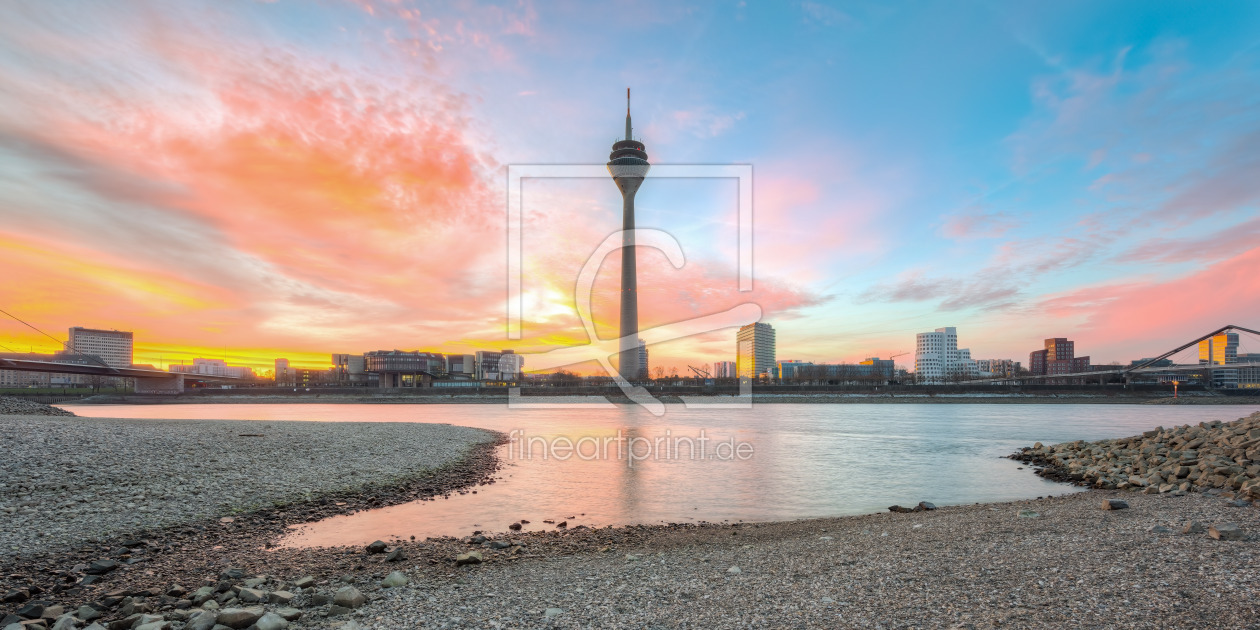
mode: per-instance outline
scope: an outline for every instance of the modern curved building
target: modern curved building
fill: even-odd
[[[622,268],[620,303],[620,339],[618,362],[618,370],[623,378],[632,380],[646,377],[646,366],[641,363],[639,350],[637,308],[637,275],[634,230],[634,197],[650,168],[644,144],[633,139],[630,109],[630,91],[628,87],[627,92],[627,112],[625,124],[625,138],[614,143],[607,167],[623,197],[623,229]]]

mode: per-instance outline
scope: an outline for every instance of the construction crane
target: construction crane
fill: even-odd
[[[896,357],[905,355],[910,354],[908,351],[907,352],[903,352],[901,353],[895,354],[889,357],[889,360],[895,359]]]
[[[689,365],[688,368],[695,373],[698,377],[707,379],[711,378],[710,373],[706,370],[700,369]]]

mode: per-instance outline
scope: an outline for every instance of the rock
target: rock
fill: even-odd
[[[244,570],[237,568],[229,568],[221,572],[218,579],[225,581],[241,580],[244,576]]]
[[[290,607],[286,607],[278,609],[274,612],[283,618],[288,621],[293,621],[302,617],[303,611],[299,609]]]
[[[267,579],[264,577],[256,577],[254,578],[247,579],[243,581],[243,586],[247,588],[254,588],[267,582]]]
[[[1021,509],[1018,513],[1018,518],[1036,518],[1040,516],[1040,514],[1032,510],[1026,509]]]
[[[387,550],[387,545],[382,541],[378,540],[371,543],[366,547],[366,551],[371,554],[378,554],[383,553]]]
[[[938,509],[934,504],[929,502],[924,501],[919,503],[917,507],[924,511],[930,511]]]
[[[1102,501],[1102,510],[1117,510],[1128,509],[1129,505],[1123,500],[1110,499]]]
[[[366,603],[366,598],[359,590],[352,586],[345,586],[336,592],[333,600],[335,604],[347,608],[356,609],[362,606]]]
[[[1150,533],[1158,533],[1156,534],[1165,533],[1170,533],[1173,531],[1168,528],[1161,525],[1153,525],[1146,530]]]
[[[16,611],[16,614],[20,617],[27,619],[38,619],[42,616],[45,606],[37,602],[30,602]]]
[[[1205,527],[1199,521],[1190,521],[1182,530],[1181,534],[1197,534],[1205,532]]]
[[[78,627],[79,619],[72,615],[68,614],[65,614],[58,617],[51,627],[51,630],[73,630]]]
[[[564,613],[563,609],[557,608],[547,608],[544,612],[544,617],[549,618],[555,617],[560,615]]]
[[[388,562],[396,562],[401,561],[406,559],[405,555],[401,549],[396,549],[390,552],[389,552],[385,559]]]
[[[1208,530],[1208,535],[1213,539],[1229,541],[1242,540],[1245,538],[1245,534],[1236,524],[1228,523],[1212,525]]]
[[[267,601],[267,593],[261,590],[249,588],[241,588],[237,595],[238,599],[245,603],[262,603]]]
[[[483,557],[480,551],[470,551],[470,552],[458,555],[456,561],[456,565],[459,566],[470,564],[479,564],[483,562]]]
[[[737,566],[732,566],[727,569],[726,574],[737,575],[742,573],[742,570]]]
[[[203,586],[194,591],[191,598],[192,603],[199,606],[214,596],[214,588],[209,586]]]
[[[166,594],[168,596],[177,598],[181,598],[189,592],[183,587],[179,585],[173,585],[167,589]]]
[[[265,610],[261,605],[247,608],[231,608],[225,609],[219,612],[217,618],[217,623],[237,630],[243,630],[253,624],[265,614]]]
[[[315,585],[316,580],[310,576],[306,576],[294,581],[294,586],[298,588],[308,588]]]
[[[381,581],[381,587],[394,588],[403,586],[409,583],[409,578],[403,573],[399,571],[394,571],[387,575],[385,579]]]
[[[567,521],[563,521],[559,523],[554,526],[559,529],[562,528],[566,528],[569,526],[568,525]]]
[[[522,528],[522,524],[518,522],[516,522],[509,525],[508,528],[513,531],[520,531]]]
[[[512,546],[510,542],[498,540],[489,542],[490,548],[497,550],[509,548]]]
[[[636,554],[628,554],[624,557],[626,561],[631,562],[640,560],[641,556]]]
[[[112,571],[116,569],[120,566],[118,562],[112,559],[106,558],[91,562],[88,567],[83,572],[90,575],[101,575]]]
[[[76,610],[75,616],[81,620],[86,622],[88,621],[92,621],[101,617],[102,613],[94,607],[88,605],[84,605]]]
[[[1251,506],[1251,502],[1243,500],[1234,500],[1227,502],[1227,505],[1233,507],[1247,507]]]
[[[350,608],[333,604],[335,605],[330,606],[328,613],[329,616],[342,616],[350,614],[353,610]]]
[[[267,603],[286,605],[290,603],[294,597],[293,593],[286,591],[275,591],[267,595]]]
[[[208,611],[204,610],[194,614],[188,620],[184,630],[212,630],[216,624],[218,615],[213,611]]]
[[[889,512],[900,513],[906,513],[913,512],[913,509],[900,506],[901,505],[893,505],[888,508]]]
[[[21,603],[29,599],[30,592],[26,589],[16,589],[11,591],[10,591],[2,598],[0,598],[0,603]]]
[[[134,626],[132,630],[171,630],[171,623],[159,618],[159,620],[141,624]]]
[[[50,620],[54,620],[65,614],[64,606],[58,605],[53,605],[47,606],[41,615],[41,618]]]
[[[281,630],[288,627],[289,621],[274,612],[269,612],[265,614],[254,623],[255,630]]]

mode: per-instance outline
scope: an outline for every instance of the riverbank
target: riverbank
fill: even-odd
[[[171,421],[40,418],[23,418],[5,437],[26,460],[21,470],[48,480],[25,490],[49,523],[84,495],[65,480],[163,458],[162,470],[143,469],[142,477],[157,477],[144,494],[159,501],[188,499],[183,487],[163,480],[220,474],[206,466],[221,451],[247,449],[235,463],[250,473],[229,483],[261,501],[287,485],[268,481],[350,473],[350,487],[245,511],[211,511],[186,523],[121,534],[91,543],[91,522],[71,518],[84,544],[5,551],[0,564],[0,618],[44,600],[40,614],[81,613],[130,627],[148,613],[177,630],[194,626],[193,610],[205,610],[217,622],[244,628],[271,610],[270,623],[293,617],[293,628],[332,628],[351,620],[364,627],[668,627],[790,626],[815,627],[967,627],[1020,626],[1241,627],[1257,618],[1254,589],[1260,568],[1257,509],[1198,491],[1181,496],[1099,491],[1033,500],[783,523],[550,528],[546,532],[512,533],[507,522],[489,525],[484,537],[385,540],[379,547],[296,549],[273,547],[289,526],[355,510],[476,489],[494,471],[493,443],[483,434],[465,455],[394,488],[370,470],[393,453],[364,448],[398,440],[393,433],[354,443],[370,424],[181,420],[179,426],[205,424],[213,440],[188,449],[159,440]],[[1176,534],[1189,522],[1238,525],[1241,540],[1214,540],[1205,533]],[[24,491],[16,468],[5,468],[2,500]],[[309,425],[341,427],[312,440],[313,450],[304,442]],[[126,457],[104,457],[115,445],[125,449],[154,440],[153,451],[124,450]],[[1110,498],[1128,501],[1128,510],[1101,510],[1101,502]],[[458,556],[479,552],[481,563],[457,565]],[[103,437],[123,422],[122,440]],[[115,512],[85,510],[107,521]],[[934,497],[907,496],[904,505]],[[458,427],[393,423],[397,427]],[[271,447],[252,441],[274,436]],[[391,443],[377,448],[407,450]]]
[[[1175,397],[1160,394],[1109,392],[1096,394],[1067,392],[1063,393],[953,393],[931,394],[918,393],[900,394],[753,394],[752,404],[1105,404],[1218,405],[1260,405],[1259,396],[1198,395]],[[271,404],[474,404],[508,405],[508,395],[458,394],[322,394],[316,391],[282,395],[230,393],[167,395],[101,395],[68,402],[65,404],[84,405]],[[628,399],[612,394],[606,396],[547,396],[530,394],[518,400],[526,405],[541,402],[558,405],[603,403],[632,404]],[[656,398],[664,404],[692,403],[697,405],[738,402],[744,399],[726,395],[663,395]]]

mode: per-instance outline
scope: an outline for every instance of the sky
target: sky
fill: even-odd
[[[415,2],[403,0],[80,2],[0,1],[0,308],[63,340],[70,325],[135,331],[137,363],[167,365],[202,357],[267,368],[277,356],[307,367],[327,366],[332,353],[393,349],[456,352],[509,348],[533,353],[590,342],[575,306],[575,281],[599,243],[620,228],[621,198],[610,179],[535,178],[522,185],[522,338],[508,340],[507,173],[512,166],[602,164],[624,127],[625,88],[633,87],[634,132],[655,164],[751,166],[754,289],[738,290],[739,184],[735,179],[648,179],[637,196],[637,227],[665,230],[681,245],[686,264],[677,269],[656,249],[639,250],[640,325],[646,329],[754,303],[776,329],[779,358],[839,363],[913,352],[915,333],[953,325],[973,357],[1023,360],[1048,337],[1068,337],[1097,364],[1154,356],[1225,324],[1260,326],[1260,4],[1156,2],[620,2]],[[680,369],[735,358],[734,327],[652,345],[652,364]],[[602,261],[592,298],[594,326],[602,339],[616,336],[619,259]],[[57,343],[7,317],[0,322],[0,346],[13,351],[54,351]]]

